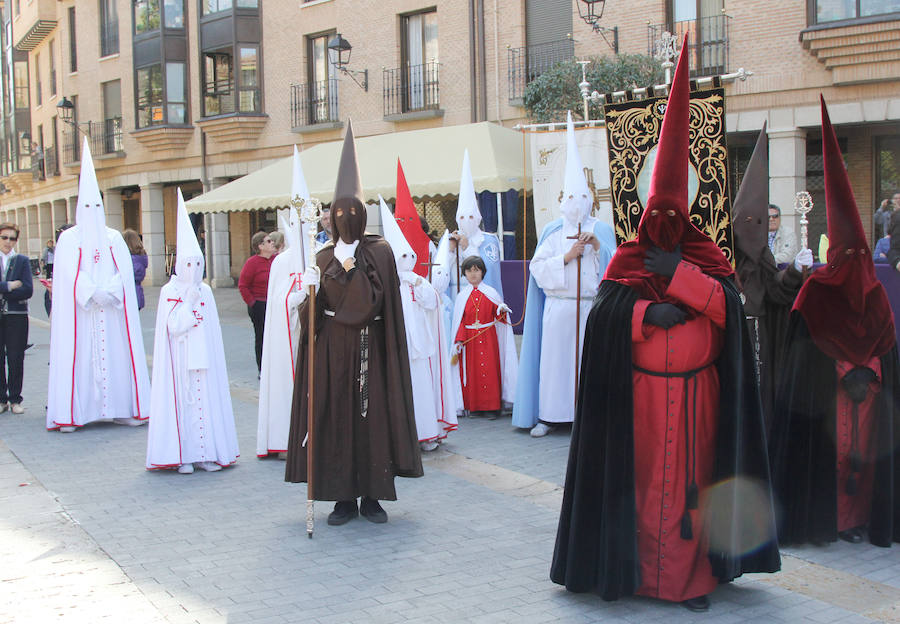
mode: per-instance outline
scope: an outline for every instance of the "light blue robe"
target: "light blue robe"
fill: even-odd
[[[545,301],[545,295],[533,276],[529,276],[524,325],[519,364],[519,374],[512,417],[512,426],[530,429],[538,423],[540,399],[540,364],[542,343],[543,313]],[[605,223],[597,220],[594,225],[593,233],[600,242],[600,254],[604,259],[600,272],[601,280],[605,271],[605,266],[611,258],[616,249],[614,233],[611,227]],[[544,228],[538,242],[538,247],[551,234],[561,229],[563,225],[563,219],[559,218],[547,224]]]

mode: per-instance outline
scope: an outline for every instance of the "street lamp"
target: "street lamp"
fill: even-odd
[[[350,42],[338,33],[328,41],[327,48],[329,52],[329,56],[333,65],[344,74],[348,76],[359,86],[365,91],[368,92],[368,69],[360,71],[350,70],[347,66],[349,62],[352,49]],[[362,76],[362,83],[357,78],[357,76]]]
[[[63,99],[58,102],[57,107],[59,119],[71,126],[80,132],[86,137],[91,138],[89,133],[85,132],[74,120],[75,106],[73,102],[64,96]]]
[[[585,23],[591,26],[593,31],[601,35],[616,55],[619,50],[618,35],[618,27],[608,28],[600,26],[599,22],[602,17],[605,7],[606,0],[579,0],[576,2],[580,17]],[[612,44],[607,37],[607,33],[612,34],[613,38]]]

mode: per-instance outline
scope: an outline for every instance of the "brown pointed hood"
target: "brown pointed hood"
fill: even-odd
[[[606,277],[626,284],[637,290],[644,297],[656,301],[664,299],[669,280],[646,270],[643,266],[647,251],[654,246],[670,251],[680,244],[683,259],[700,267],[705,273],[717,277],[726,277],[734,274],[731,265],[722,252],[709,237],[694,226],[689,218],[688,187],[690,111],[689,56],[686,34],[670,91],[661,129],[646,207],[641,218],[637,239],[621,244],[607,268]]]
[[[822,132],[827,224],[829,240],[827,265],[815,271],[803,286],[793,307],[801,313],[818,348],[832,359],[864,365],[873,357],[880,357],[893,347],[896,340],[893,316],[884,288],[875,276],[874,266],[846,169],[824,99],[821,95]]]
[[[769,183],[766,123],[764,123],[735,199],[732,210],[733,229],[736,247],[752,260],[759,260],[768,250],[768,214],[769,196],[768,189]]]
[[[366,222],[365,203],[357,159],[352,125],[352,121],[348,118],[347,129],[341,154],[331,210],[333,234],[336,241],[339,237],[348,243],[361,239],[365,230]]]

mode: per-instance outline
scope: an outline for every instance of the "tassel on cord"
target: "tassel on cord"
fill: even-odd
[[[687,489],[686,498],[685,509],[698,509],[699,488],[696,482],[692,482]]]
[[[685,540],[693,540],[692,521],[689,512],[685,511],[682,517],[681,522],[681,538]]]

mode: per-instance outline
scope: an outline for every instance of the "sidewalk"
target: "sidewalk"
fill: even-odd
[[[607,604],[594,595],[572,595],[548,579],[568,449],[568,433],[557,431],[540,440],[512,429],[508,420],[465,419],[440,451],[425,456],[425,478],[397,480],[398,501],[384,504],[391,521],[375,526],[360,518],[338,528],[325,525],[329,503],[317,503],[315,539],[305,538],[305,486],[283,483],[283,461],[255,459],[257,381],[250,322],[236,289],[215,290],[223,330],[238,433],[243,455],[235,466],[217,473],[148,472],[143,469],[147,429],[96,423],[69,435],[44,430],[49,335],[38,286],[32,305],[31,348],[26,357],[25,415],[0,414],[0,622],[89,622],[166,623],[511,622],[704,622],[900,622],[900,545],[887,549],[845,543],[787,551],[782,574],[742,578],[715,591],[709,614],[693,614],[678,606],[638,597]],[[147,352],[151,353],[157,289],[149,288],[142,320]]]

